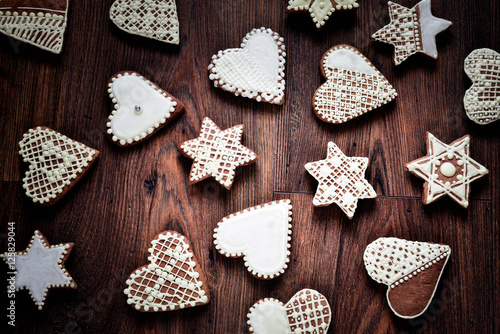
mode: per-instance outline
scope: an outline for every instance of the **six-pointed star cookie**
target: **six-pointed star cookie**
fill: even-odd
[[[309,12],[312,19],[318,29],[321,29],[326,22],[335,10],[348,10],[360,7],[356,0],[289,0],[289,3],[287,7],[287,12]]]
[[[415,175],[425,180],[424,186],[423,199],[423,204],[429,204],[446,195],[448,195],[459,204],[465,208],[469,206],[470,183],[482,177],[488,173],[487,169],[474,160],[470,158],[469,154],[470,136],[468,135],[456,140],[449,145],[445,144],[439,140],[431,133],[427,132],[427,155],[406,164],[406,169]]]
[[[452,23],[449,21],[439,18],[433,16],[431,12],[431,0],[422,0],[411,9],[389,1],[389,5],[390,23],[372,35],[375,40],[394,45],[394,64],[398,65],[416,52],[423,53],[432,58],[437,59],[437,52],[435,40],[435,36],[449,27]]]
[[[254,152],[240,143],[244,125],[237,125],[223,131],[210,119],[207,116],[203,121],[199,137],[182,143],[178,148],[181,153],[194,160],[191,170],[189,179],[189,183],[192,184],[212,176],[228,190],[231,188],[235,174],[235,169],[240,166],[251,164],[258,158]]]
[[[44,307],[45,300],[50,288],[76,288],[76,284],[73,279],[64,267],[64,264],[72,249],[74,243],[65,243],[51,246],[47,240],[37,229],[31,239],[29,246],[23,251],[13,253],[7,252],[0,255],[9,266],[11,270],[16,270],[14,285],[16,291],[23,289],[28,289],[33,300],[40,310]]]
[[[357,206],[358,199],[373,198],[377,196],[373,188],[364,177],[368,162],[368,158],[362,157],[348,157],[332,142],[328,142],[328,148],[327,159],[308,163],[304,166],[310,174],[318,180],[319,184],[313,200],[313,206],[326,206],[335,203],[345,212],[349,219],[352,219]]]

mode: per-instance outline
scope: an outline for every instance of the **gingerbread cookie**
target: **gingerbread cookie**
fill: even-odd
[[[500,119],[500,54],[493,50],[485,48],[475,50],[468,55],[464,63],[464,70],[473,83],[472,87],[467,90],[464,99],[464,105],[467,115],[470,119],[478,124],[485,125]]]
[[[388,286],[387,299],[391,310],[398,316],[404,318],[414,318],[425,312],[433,297],[442,274],[451,252],[450,246],[440,244],[409,241],[396,238],[379,238],[367,246],[364,255],[365,268],[372,279]]]
[[[427,131],[427,155],[423,157],[410,162],[405,165],[406,170],[424,180],[423,203],[429,204],[447,195],[466,209],[469,205],[470,185],[472,182],[486,175],[488,170],[470,157],[470,136],[468,135],[458,139],[448,145],[443,143]]]
[[[6,35],[54,53],[59,54],[62,49],[65,31],[67,23],[68,0],[2,0],[0,3],[0,32]]]
[[[169,311],[206,304],[210,301],[204,273],[197,263],[197,260],[193,253],[189,242],[187,238],[174,231],[165,231],[156,236],[151,242],[152,246],[149,250],[150,255],[148,259],[151,263],[137,269],[131,274],[126,282],[128,287],[123,291],[127,296],[127,303],[140,312],[150,312]]]
[[[251,307],[247,315],[248,319],[247,323],[249,328],[250,333],[259,334],[290,334],[309,333],[322,334],[327,333],[332,317],[330,306],[326,298],[321,294],[315,290],[309,289],[303,289],[296,293],[285,305],[279,300],[272,298],[261,299]]]
[[[329,142],[328,146],[327,159],[308,163],[304,166],[312,176],[318,180],[319,184],[313,200],[313,206],[327,206],[333,203],[338,205],[351,220],[357,207],[358,199],[371,198],[377,197],[376,193],[364,176],[368,163],[368,158],[362,157],[347,157],[333,142]]]
[[[354,9],[360,7],[356,0],[289,0],[289,2],[286,10],[288,13],[295,12],[309,12],[310,15],[318,30],[322,28],[333,12],[338,11],[342,11]]]
[[[45,205],[53,205],[68,192],[87,172],[99,155],[99,151],[88,147],[61,134],[49,128],[40,126],[29,130],[29,131],[23,135],[23,139],[19,142],[20,149],[19,154],[23,157],[23,161],[31,164],[23,179],[23,187],[26,191],[26,195],[32,199],[34,203]]]
[[[115,24],[119,28],[125,32],[172,44],[179,44],[179,24],[175,0],[152,0],[138,1],[116,0],[112,5],[110,9],[110,18]]]
[[[36,230],[33,235],[27,248],[23,251],[11,253],[7,252],[0,255],[9,267],[11,272],[15,272],[15,278],[12,282],[16,292],[23,289],[28,290],[32,298],[40,311],[44,308],[49,289],[56,288],[67,288],[76,289],[77,285],[67,270],[64,265],[73,247],[74,243],[64,243],[56,245],[50,245],[47,240],[40,231]],[[8,287],[12,290],[12,285]],[[9,293],[14,292],[9,290]]]
[[[179,152],[186,156],[194,160],[191,170],[189,180],[189,185],[198,182],[212,176],[222,185],[229,190],[234,180],[235,172],[237,167],[250,164],[257,160],[257,155],[251,150],[240,144],[244,125],[237,125],[222,131],[210,118],[205,117],[202,123],[199,137],[182,143],[178,148]]]
[[[423,0],[410,9],[390,1],[388,1],[390,18],[391,22],[371,36],[374,40],[394,45],[394,64],[398,65],[412,55],[416,53],[422,53],[429,57],[436,59],[438,54],[436,46],[435,37],[437,34],[447,29],[452,23],[449,21],[439,18],[433,16],[431,12],[431,0]]]
[[[375,68],[371,62],[352,46],[346,45],[337,45],[328,50],[321,59],[321,71],[326,80],[316,91],[313,98],[313,107],[317,117],[326,122],[333,123],[342,123],[352,119],[390,102],[397,96],[397,92],[383,75]]]
[[[170,94],[137,73],[132,71],[123,71],[114,75],[108,82],[108,90],[109,96],[114,104],[114,109],[108,117],[106,124],[108,137],[116,144],[120,146],[129,146],[137,144],[147,139],[181,113],[184,107],[182,103]]]
[[[212,61],[208,67],[210,80],[214,81],[214,86],[235,94],[237,96],[241,96],[273,104],[283,104],[284,100],[285,82],[285,47],[283,38],[276,33],[269,29],[263,27],[259,29],[254,29],[245,36],[240,48],[227,49],[219,52],[212,57]]]
[[[214,231],[214,243],[218,252],[226,256],[235,258],[243,257],[248,271],[257,278],[264,279],[270,279],[280,276],[287,269],[289,260],[291,235],[292,207],[289,200],[281,200],[255,206],[225,217],[218,223],[218,227]]]

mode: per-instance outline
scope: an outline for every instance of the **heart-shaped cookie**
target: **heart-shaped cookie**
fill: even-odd
[[[292,207],[289,200],[280,200],[252,207],[223,218],[214,231],[214,243],[218,251],[222,254],[229,257],[244,257],[245,265],[251,274],[260,279],[272,279],[283,274],[289,261],[291,233]]]
[[[317,117],[326,122],[333,123],[343,123],[381,106],[391,101],[397,96],[397,92],[383,75],[375,68],[371,62],[352,46],[346,45],[337,45],[328,50],[323,56],[321,62],[322,66],[321,71],[326,80],[316,91],[313,97],[313,107]]]
[[[214,81],[214,85],[236,95],[274,104],[283,104],[284,100],[285,82],[285,47],[283,38],[276,33],[269,29],[263,27],[259,29],[254,29],[245,36],[240,48],[228,49],[221,51],[212,57],[212,61],[208,67],[210,80]]]
[[[296,293],[285,305],[279,300],[272,298],[267,298],[260,300],[251,307],[247,315],[248,319],[248,325],[250,333],[259,334],[303,334],[307,333],[322,334],[327,332],[331,319],[331,310],[328,301],[323,295],[316,291],[311,289],[303,289]]]
[[[210,300],[203,271],[197,265],[197,261],[192,251],[188,239],[174,231],[165,231],[156,236],[151,242],[152,246],[149,250],[150,255],[148,259],[151,263],[137,269],[131,274],[126,282],[128,286],[124,291],[127,296],[127,303],[137,310],[144,312],[170,311],[207,304]]]
[[[181,113],[184,107],[182,103],[167,92],[137,73],[132,71],[123,71],[114,75],[108,82],[108,90],[109,96],[114,104],[114,109],[108,118],[106,124],[108,137],[116,144],[120,146],[131,146],[143,141],[148,138],[164,126]]]
[[[414,318],[425,312],[433,297],[445,266],[449,258],[451,251],[450,247],[446,245],[422,242],[415,242],[391,237],[389,238],[379,238],[367,246],[364,253],[364,261],[366,270],[375,281],[388,285],[387,298],[390,307],[397,316],[404,318]]]
[[[0,32],[6,35],[48,51],[58,54],[61,53],[67,21],[68,0],[2,0],[0,3]]]
[[[464,70],[474,84],[466,91],[464,98],[464,105],[467,115],[470,119],[478,124],[485,125],[500,119],[500,54],[493,50],[485,48],[475,50],[468,55],[464,62]]]
[[[23,179],[23,188],[25,189],[26,195],[32,199],[34,203],[45,205],[51,205],[57,202],[61,198],[81,179],[98,157],[99,152],[67,137],[49,128],[40,126],[29,130],[29,131],[23,135],[23,139],[19,143],[20,148],[19,153],[23,157],[23,161],[31,164]]]
[[[112,5],[110,9],[110,19],[121,29],[129,33],[173,44],[179,44],[179,24],[175,0],[146,0],[142,1],[116,0]]]

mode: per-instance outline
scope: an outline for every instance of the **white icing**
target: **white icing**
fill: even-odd
[[[349,10],[360,7],[356,0],[290,0],[287,7],[287,11],[303,12],[308,11],[313,21],[318,29],[319,29],[324,25],[331,15],[335,10]]]
[[[447,177],[452,177],[455,175],[456,171],[456,169],[454,165],[448,162],[446,162],[440,166],[440,173]]]
[[[469,156],[470,136],[465,136],[448,145],[440,141],[432,134],[428,133],[428,155],[422,158],[413,161],[405,165],[407,169],[417,176],[425,180],[427,184],[427,193],[424,194],[424,204],[428,204],[433,202],[446,195],[450,196],[451,198],[467,209],[469,203],[470,185],[471,183],[487,174],[488,170]],[[452,159],[456,159],[459,166],[462,165],[460,170],[456,171],[457,179],[451,182],[443,181],[438,178],[437,169],[449,162],[442,163],[438,160],[447,159],[451,151],[452,153]]]
[[[0,8],[0,32],[6,35],[38,47],[44,50],[58,54],[61,52],[64,38],[64,34],[67,24],[67,20],[68,0],[64,11],[57,11],[49,9],[39,8],[22,8],[14,9],[10,7],[6,7]],[[35,11],[29,15],[25,12],[20,12],[21,9],[27,9]],[[62,13],[62,15],[54,14],[54,12]]]
[[[291,233],[291,209],[290,200],[273,202],[246,209],[241,213],[237,213],[223,219],[215,230],[214,241],[217,250],[222,254],[227,256],[238,257],[244,256],[246,267],[252,274],[261,278],[274,278],[283,273],[289,261],[289,253]]]
[[[110,9],[110,19],[121,29],[129,33],[173,44],[179,44],[179,24],[175,0],[147,0],[139,1],[117,0],[112,5]]]
[[[248,39],[244,49],[247,50],[251,57],[255,62],[258,68],[262,70],[264,75],[269,79],[269,81],[276,84],[280,79],[278,47],[275,41],[271,35],[267,33],[256,33]]]
[[[212,120],[207,117],[203,121],[199,137],[185,142],[180,145],[180,150],[194,160],[190,175],[190,182],[192,183],[200,181],[210,176],[212,176],[225,187],[229,189],[233,182],[236,168],[240,166],[249,164],[253,162],[257,159],[257,155],[252,151],[240,143],[243,130],[243,125],[238,125],[228,129],[221,131]]]
[[[332,69],[335,68],[351,71],[358,72],[371,75],[378,75],[379,73],[367,60],[367,59],[359,54],[355,49],[347,48],[336,48],[331,50],[325,58],[324,65]]]
[[[170,96],[165,96],[163,92],[151,83],[135,73],[130,74],[126,73],[115,78],[111,84],[112,94],[109,96],[116,99],[116,107],[110,122],[109,126],[113,135],[116,136],[116,141],[139,141],[169,119],[175,110],[176,102],[174,102]]]
[[[23,135],[23,140],[19,143],[20,149],[19,153],[23,158],[24,162],[28,162],[30,165],[23,179],[23,187],[28,197],[32,198],[33,202],[38,203],[43,203],[51,201],[67,187],[71,184],[71,183],[94,158],[96,152],[92,149],[82,144],[76,142],[59,133],[48,128],[44,129],[39,127],[32,129]]]
[[[202,288],[203,283],[199,278],[199,272],[195,270],[196,264],[193,253],[189,251],[189,246],[184,237],[176,233],[166,232],[151,242],[152,246],[149,250],[151,263],[147,266],[134,271],[126,282],[128,287],[123,291],[127,296],[127,303],[138,310],[159,312],[194,306],[208,303],[207,292]]]
[[[248,317],[252,332],[256,334],[289,334],[291,333],[286,314],[286,310],[284,306],[280,301],[273,299],[265,299],[255,304],[251,309]]]
[[[429,56],[435,59],[438,55],[436,46],[435,37],[437,34],[447,29],[452,24],[450,21],[434,17],[431,12],[431,0],[423,0],[417,4],[420,10],[419,21],[421,29],[423,52]]]
[[[326,206],[335,203],[344,211],[349,218],[352,218],[356,209],[358,199],[373,198],[377,196],[373,188],[364,177],[364,174],[368,164],[368,159],[361,157],[347,157],[343,153],[333,142],[329,142],[328,147],[327,159],[308,163],[304,167],[319,183],[316,193],[313,200],[313,205],[318,206]],[[325,165],[332,171],[327,175]]]

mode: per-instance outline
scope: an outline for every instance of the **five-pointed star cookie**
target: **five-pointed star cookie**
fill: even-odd
[[[470,158],[470,136],[468,135],[456,140],[449,145],[445,144],[439,140],[431,133],[427,132],[427,155],[406,164],[406,170],[419,177],[425,180],[424,186],[423,199],[423,204],[429,204],[446,195],[450,196],[454,200],[466,209],[469,205],[470,183],[482,177],[488,173],[487,169],[474,160]]]
[[[328,148],[327,159],[308,163],[304,166],[310,174],[318,180],[319,184],[313,200],[313,206],[326,206],[335,203],[345,212],[349,219],[352,219],[357,206],[358,199],[371,198],[375,198],[377,195],[373,188],[364,177],[368,162],[368,158],[362,157],[348,157],[332,142],[328,142]]]
[[[360,7],[356,0],[289,0],[289,3],[287,7],[287,12],[309,12],[312,19],[318,29],[321,29],[322,27],[333,13],[337,10],[348,10]]]
[[[412,55],[418,52],[435,59],[437,58],[437,51],[436,47],[435,36],[449,27],[452,23],[449,21],[439,18],[433,16],[431,12],[431,0],[423,0],[410,9],[389,1],[389,5],[390,23],[372,35],[375,40],[394,45],[394,64],[398,65]]]
[[[240,166],[251,164],[258,158],[254,152],[240,143],[244,125],[237,125],[223,131],[210,119],[207,116],[203,121],[199,137],[182,143],[178,148],[181,153],[194,160],[190,173],[189,182],[191,184],[198,182],[212,176],[228,190],[231,188],[235,174],[235,169]]]
[[[39,310],[43,309],[48,290],[52,288],[77,288],[76,284],[73,279],[65,268],[64,264],[72,249],[74,243],[65,243],[57,245],[50,245],[47,240],[40,231],[36,230],[26,250],[14,253],[8,252],[0,255],[9,266],[12,271],[16,271],[14,282],[14,286],[16,290],[27,289]]]

